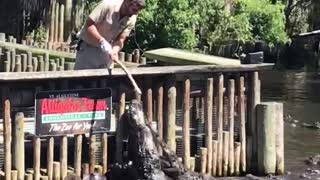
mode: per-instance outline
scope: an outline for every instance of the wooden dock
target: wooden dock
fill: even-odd
[[[148,122],[156,124],[159,138],[166,143],[171,150],[181,157],[186,168],[208,175],[219,176],[236,176],[248,173],[255,173],[258,166],[260,174],[270,173],[279,174],[283,173],[283,131],[282,116],[276,116],[275,122],[278,126],[274,138],[264,139],[264,143],[272,142],[275,146],[270,150],[278,152],[270,154],[258,145],[259,139],[271,135],[266,131],[260,131],[257,127],[266,127],[257,122],[269,122],[256,118],[256,107],[260,102],[261,83],[259,73],[273,68],[273,64],[253,64],[231,67],[222,67],[211,65],[168,66],[128,68],[143,91],[141,96],[134,93],[133,88],[125,74],[121,69],[115,68],[111,75],[104,69],[93,70],[40,72],[6,72],[0,73],[1,106],[3,123],[4,147],[4,171],[7,179],[20,177],[39,179],[64,179],[69,172],[82,177],[92,172],[106,173],[108,164],[125,161],[124,155],[126,150],[123,145],[126,139],[126,126],[120,120],[126,109],[126,104],[133,99],[138,99],[143,105]],[[25,159],[29,159],[27,147],[31,143],[24,134],[25,130],[24,125],[24,118],[32,118],[33,111],[35,104],[35,92],[54,91],[73,89],[107,88],[111,88],[113,108],[112,114],[117,124],[116,132],[108,132],[97,134],[45,137],[32,136],[32,150],[34,154],[31,160],[17,159],[17,154],[25,154]],[[277,165],[265,166],[259,166],[268,157],[275,158]],[[90,153],[90,158],[83,158],[82,153]],[[263,110],[259,113],[261,118],[266,117]],[[61,152],[56,154],[54,150]],[[28,112],[24,110],[29,108]]]

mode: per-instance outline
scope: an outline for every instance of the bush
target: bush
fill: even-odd
[[[282,44],[287,43],[289,39],[285,31],[285,25],[284,6],[280,3],[273,4],[268,0],[237,0],[235,4],[234,11],[234,16],[228,17],[222,21],[223,23],[219,24],[217,30],[213,32],[209,39],[214,42],[225,41],[229,40],[250,41],[264,41],[271,46],[273,46],[278,43]]]

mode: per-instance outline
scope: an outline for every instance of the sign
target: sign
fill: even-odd
[[[36,131],[36,135],[41,136],[48,136],[74,134],[97,133],[106,132],[110,130],[111,112],[112,105],[111,90],[108,88],[100,88],[98,89],[65,90],[53,91],[48,91],[38,92],[36,95],[35,109]]]

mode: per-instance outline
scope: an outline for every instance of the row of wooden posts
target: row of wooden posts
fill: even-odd
[[[136,99],[143,101],[147,122],[152,123],[156,122],[160,141],[164,141],[172,152],[177,152],[177,105],[182,104],[183,117],[182,130],[182,160],[185,167],[207,175],[218,176],[234,176],[250,172],[264,174],[284,174],[282,105],[277,103],[268,104],[260,102],[260,81],[258,72],[249,72],[241,73],[227,73],[205,74],[208,78],[202,82],[206,84],[204,88],[200,88],[204,93],[204,107],[205,141],[198,154],[191,154],[191,143],[190,122],[200,120],[190,118],[191,103],[191,91],[194,87],[190,78],[182,79],[183,83],[180,93],[178,80],[173,76],[166,77],[164,82],[154,82],[151,77],[143,83],[144,91],[143,95],[136,95]],[[67,176],[68,171],[67,152],[67,136],[60,137],[60,155],[59,162],[53,162],[53,137],[48,137],[47,158],[47,166],[43,174],[40,168],[40,159],[46,159],[40,155],[40,137],[33,137],[33,144],[34,150],[33,171],[25,173],[23,151],[24,141],[23,124],[23,113],[18,113],[15,118],[15,128],[11,131],[10,101],[6,100],[4,104],[4,134],[5,156],[5,169],[6,179],[32,175],[34,179],[45,178],[52,179],[62,179]],[[73,173],[79,176],[94,172],[96,165],[94,155],[96,138],[95,134],[90,136],[90,161],[85,163],[81,159],[81,148],[82,136],[77,135],[73,138],[75,142],[74,167]],[[124,136],[121,122],[116,131],[116,161],[123,162],[123,144]],[[125,87],[120,86],[119,99],[113,100],[118,102],[117,113],[117,119],[125,113],[125,105],[129,95]],[[108,159],[107,134],[103,134],[102,143],[102,163],[98,168],[100,172],[106,172]],[[177,97],[177,94],[182,94],[181,103]],[[10,137],[14,137],[12,143]]]
[[[66,62],[64,58],[58,58],[50,59],[49,54],[33,56],[32,52],[28,52],[19,54],[14,50],[8,50],[2,53],[5,55],[1,58],[0,57],[2,67],[1,71],[6,72],[28,72],[51,71],[56,71],[73,70],[74,68],[75,62]],[[129,53],[128,55],[123,52],[119,52],[119,57],[122,62],[130,62],[142,64],[146,64],[146,58],[142,57],[140,58],[139,54],[139,50],[135,50],[133,54]],[[0,53],[2,52],[2,48],[0,48]]]
[[[284,170],[283,151],[283,126],[281,116],[282,112],[282,108],[272,112],[279,115],[271,122],[277,125],[277,129],[273,129],[269,132],[258,132],[256,112],[256,107],[260,102],[260,82],[258,72],[250,72],[248,77],[241,76],[236,79],[230,79],[224,80],[224,75],[220,74],[214,78],[207,78],[204,101],[205,143],[201,149],[199,154],[192,157],[190,150],[190,122],[195,120],[190,118],[190,93],[191,83],[190,79],[185,79],[183,87],[183,112],[182,141],[183,150],[182,161],[187,169],[196,170],[203,174],[207,174],[215,176],[230,176],[239,175],[243,173],[251,172],[255,173],[259,170],[260,174],[283,174]],[[153,98],[153,94],[152,87],[147,88],[144,97],[144,104],[146,116],[150,124],[155,118],[158,125],[159,138],[164,141],[173,152],[177,152],[176,117],[177,94],[176,81],[167,79],[165,84],[167,88],[164,93],[164,86],[159,86],[156,91],[157,97]],[[277,160],[276,163],[271,162],[270,166],[275,167],[267,169],[263,166],[268,166],[263,163],[264,154],[269,144],[260,145],[266,141],[262,139],[266,137],[274,137],[271,144],[277,143],[277,148],[272,149],[272,152],[277,152],[277,156],[270,157]],[[117,150],[122,149],[122,138],[121,131],[117,131]],[[260,117],[259,122],[270,124],[270,118],[266,118]],[[125,101],[125,93],[121,92],[120,103]],[[120,115],[124,110],[124,105],[120,110]],[[236,139],[235,129],[239,130]],[[166,109],[163,109],[163,104],[166,104]],[[223,87],[226,81],[228,86]],[[227,112],[224,112],[224,107],[226,107]],[[122,157],[118,154],[118,160]],[[237,117],[237,121],[235,124],[235,117]],[[272,135],[277,132],[277,136]],[[212,127],[214,123],[216,127]],[[116,152],[121,153],[121,150]]]
[[[67,176],[80,177],[88,176],[93,173],[103,174],[107,172],[108,153],[108,134],[102,134],[102,139],[101,143],[102,151],[102,164],[97,165],[95,156],[97,147],[96,143],[96,135],[91,135],[89,149],[90,162],[84,163],[82,161],[82,147],[83,135],[75,135],[74,138],[75,145],[74,146],[74,157],[74,166],[71,171],[68,167],[68,143],[67,136],[63,136],[59,137],[60,149],[60,153],[59,161],[54,161],[54,150],[55,138],[53,137],[49,137],[45,139],[35,136],[33,138],[33,165],[32,169],[28,169],[25,166],[25,155],[30,155],[30,152],[25,152],[25,147],[24,120],[24,115],[21,111],[15,115],[13,122],[11,122],[10,111],[10,101],[6,100],[4,103],[4,119],[3,123],[4,129],[4,144],[5,156],[4,171],[6,180],[11,180],[24,179],[28,180],[32,179],[36,180],[43,179],[55,180],[62,179],[64,180]],[[47,143],[47,148],[46,157],[41,157],[41,143]],[[41,159],[47,159],[47,164],[44,170],[40,165]],[[12,129],[12,124],[14,124],[14,129]]]
[[[35,54],[31,53],[34,51],[25,51],[20,49],[8,48],[0,48],[0,71],[5,72],[26,72],[49,71],[55,71],[72,70],[74,69],[75,59],[66,59],[62,56],[63,57],[54,57],[50,56],[50,52],[46,52],[40,53],[36,52]],[[130,53],[120,52],[119,57],[120,61],[141,64],[146,64],[146,58],[140,56],[140,51],[137,49]]]
[[[16,39],[12,36],[5,37],[7,36],[3,33],[0,33],[0,59],[2,66],[1,71],[8,72],[24,72],[47,71],[57,71],[70,70],[74,69],[75,55],[74,51],[70,51],[69,45],[60,42],[61,48],[53,48],[58,44],[53,42],[43,43],[38,43],[29,38],[22,41],[22,45],[20,44],[16,44]],[[140,49],[135,49],[132,53],[120,52],[119,55],[119,60],[123,62],[127,62],[145,65],[147,60],[146,57],[141,56]],[[52,50],[62,51],[64,53],[54,52]],[[1,42],[7,43],[2,45],[1,46]],[[21,71],[19,70],[21,65]]]

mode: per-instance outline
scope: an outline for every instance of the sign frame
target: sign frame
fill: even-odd
[[[35,127],[35,135],[42,137],[72,135],[89,133],[94,134],[110,132],[111,128],[112,100],[112,92],[111,88],[88,88],[84,89],[57,90],[47,91],[40,91],[35,94],[35,109],[34,113]]]

